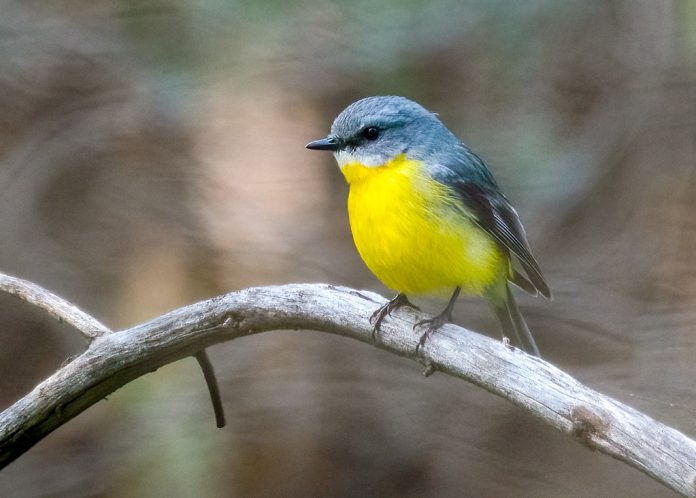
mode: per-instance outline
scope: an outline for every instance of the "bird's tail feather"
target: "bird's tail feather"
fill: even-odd
[[[540,353],[535,341],[519,309],[510,289],[506,282],[506,289],[505,298],[493,303],[492,307],[500,323],[504,337],[509,337],[516,341],[519,346],[529,353],[540,358]]]

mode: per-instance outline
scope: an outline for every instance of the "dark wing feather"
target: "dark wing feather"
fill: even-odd
[[[538,291],[534,285],[521,273],[516,269],[513,268],[513,272],[511,276],[510,281],[518,287],[530,294],[536,296],[538,293]]]
[[[525,232],[517,214],[500,190],[494,178],[479,156],[452,135],[452,142],[434,151],[428,161],[430,173],[433,179],[452,189],[476,224],[493,237],[503,249],[513,254],[526,274],[526,277],[515,269],[510,278],[513,283],[533,294],[538,292],[548,298],[552,297],[550,290],[532,253],[526,238]]]
[[[495,184],[483,185],[479,182],[456,179],[450,177],[446,183],[455,190],[466,208],[473,214],[473,218],[476,224],[496,239],[501,246],[512,253],[517,259],[527,275],[528,280],[518,273],[513,274],[512,282],[529,292],[529,283],[537,291],[547,298],[551,298],[551,292],[532,253],[526,238],[524,229],[515,210],[499,190]]]

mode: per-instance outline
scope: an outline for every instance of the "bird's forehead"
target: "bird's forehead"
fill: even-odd
[[[369,112],[362,112],[358,111],[344,112],[337,117],[332,126],[332,132],[348,132],[357,130],[369,126],[376,126],[380,127],[393,126],[407,122],[407,117],[394,112],[384,112],[381,110]]]
[[[357,101],[341,112],[332,125],[332,132],[337,133],[354,131],[367,126],[379,126],[388,127],[406,123],[420,116],[429,113],[423,108],[417,104],[404,98],[394,97],[372,97]]]

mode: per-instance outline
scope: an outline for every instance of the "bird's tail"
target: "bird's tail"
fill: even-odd
[[[540,353],[533,337],[519,309],[507,282],[505,284],[505,294],[504,298],[491,301],[491,306],[495,313],[501,325],[503,336],[514,340],[527,352],[535,356],[540,357]]]

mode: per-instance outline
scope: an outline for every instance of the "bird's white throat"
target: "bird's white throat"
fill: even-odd
[[[346,165],[352,163],[357,163],[367,167],[378,167],[383,165],[389,160],[380,154],[367,154],[351,153],[341,150],[334,153],[334,155],[338,164],[341,169]]]

